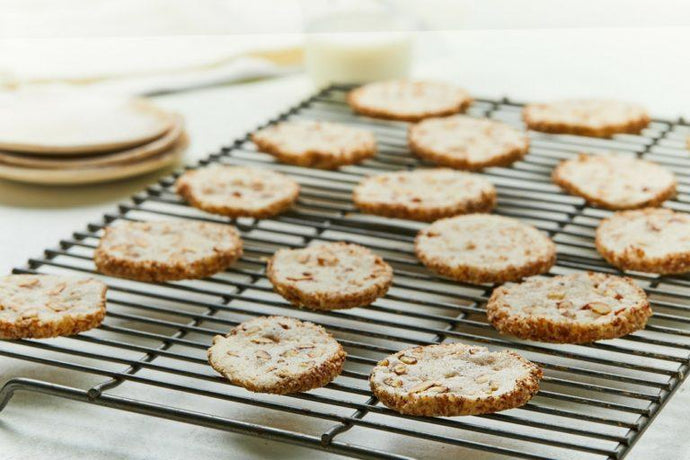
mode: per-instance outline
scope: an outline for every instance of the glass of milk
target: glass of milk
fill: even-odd
[[[305,51],[306,70],[317,87],[322,87],[332,83],[361,83],[380,80],[406,77],[410,70],[413,48],[412,32],[414,27],[413,22],[396,9],[392,2],[380,1],[363,1],[349,0],[345,2],[328,2],[328,6],[307,11],[305,28],[306,32]]]

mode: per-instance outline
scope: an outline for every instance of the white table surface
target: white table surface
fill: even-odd
[[[517,100],[533,100],[585,95],[610,96],[642,102],[657,116],[675,116],[690,113],[690,69],[684,48],[690,41],[690,34],[684,29],[647,29],[571,30],[531,31],[476,31],[460,33],[429,33],[419,36],[425,58],[417,61],[414,75],[458,81],[482,97],[510,95]],[[19,394],[0,415],[0,457],[8,459],[128,458],[135,459],[242,458],[278,456],[284,458],[329,457],[319,452],[177,423],[42,396]],[[56,246],[57,241],[92,221],[159,176],[154,174],[131,181],[87,187],[67,188],[37,187],[0,181],[0,274],[24,264],[28,257],[40,255],[43,248]],[[310,94],[313,89],[304,75],[158,97],[156,103],[184,114],[192,142],[186,159],[190,163],[208,154]],[[627,458],[635,459],[664,458],[690,458],[690,437],[684,435],[690,396],[686,382]],[[51,379],[51,371],[29,363],[0,358],[0,384],[15,376]]]

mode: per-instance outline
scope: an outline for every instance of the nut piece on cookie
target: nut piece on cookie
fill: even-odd
[[[557,101],[551,103],[529,104],[523,110],[523,118],[528,128],[532,130],[550,133],[572,134],[597,137],[607,137],[621,133],[638,134],[649,124],[650,118],[646,110],[639,105],[613,100],[577,99]]]
[[[489,181],[478,175],[447,169],[423,169],[419,170],[385,173],[363,179],[353,191],[353,200],[356,206],[365,212],[384,216],[424,221],[433,221],[444,217],[477,212],[489,212],[496,204],[496,190]]]
[[[415,252],[419,260],[432,271],[452,279],[473,284],[492,283],[501,283],[547,272],[556,261],[556,249],[554,243],[545,235],[534,227],[506,217],[484,214],[472,214],[439,220],[419,232],[415,240]]]
[[[598,156],[581,154],[577,158],[561,162],[553,171],[552,178],[555,183],[571,194],[583,197],[591,204],[613,210],[632,209],[649,206],[657,206],[676,195],[676,181],[673,173],[654,163],[622,155],[602,155]]]
[[[299,166],[327,169],[334,169],[341,166],[355,164],[374,156],[377,150],[376,138],[370,131],[337,123],[309,121],[296,121],[279,123],[260,130],[252,135],[252,141],[257,145],[258,149],[274,156],[281,162]]]
[[[226,269],[242,255],[242,242],[236,229],[229,225],[184,220],[180,221],[120,222],[115,225],[107,227],[98,247],[94,253],[94,261],[98,270],[104,274],[148,282],[158,282],[183,279],[202,278]]]
[[[393,270],[383,259],[364,247],[343,242],[335,243],[319,243],[305,248],[289,250],[285,249],[278,250],[269,261],[267,267],[267,275],[276,291],[295,306],[319,310],[327,310],[359,307],[368,305],[386,293],[392,283]]]
[[[0,278],[0,339],[44,338],[73,335],[97,327],[102,322],[106,312],[106,284],[94,279],[52,275],[8,275]]]
[[[207,351],[209,363],[214,369],[233,383],[255,392],[282,394],[302,392],[325,386],[342,372],[346,355],[341,345],[322,327],[314,324],[280,316],[254,318],[233,328],[227,336],[214,336],[213,344]]]
[[[532,277],[519,284],[505,285],[495,289],[487,305],[487,316],[490,322],[499,332],[516,336],[522,339],[559,343],[584,343],[620,337],[644,328],[652,312],[646,294],[632,279],[599,273],[579,273],[551,278]]]
[[[399,413],[422,416],[450,416],[486,414],[518,407],[527,403],[538,391],[542,373],[540,367],[511,351],[490,352],[486,347],[464,345],[459,343],[448,343],[407,349],[394,354],[379,362],[370,374],[370,383],[373,394],[384,404]]]
[[[505,166],[521,159],[526,155],[529,147],[529,140],[525,134],[506,124],[491,120],[458,115],[453,117],[428,119],[409,127],[408,134],[408,143],[412,152],[420,158],[448,167],[467,170],[477,170],[492,166]]]
[[[664,274],[677,274],[690,272],[690,215],[659,208],[648,208],[646,209],[618,212],[601,222],[596,231],[596,247],[599,253],[611,264],[621,269]]]
[[[356,112],[370,117],[414,122],[429,117],[450,115],[465,111],[473,101],[468,93],[463,89],[447,83],[428,81],[393,80],[367,84],[353,90],[347,95],[347,101],[351,108]]]
[[[185,172],[176,182],[176,191],[193,206],[205,211],[230,217],[245,217],[264,218],[273,216],[286,210],[297,200],[300,188],[297,182],[280,173],[264,169],[234,166],[213,166]]]

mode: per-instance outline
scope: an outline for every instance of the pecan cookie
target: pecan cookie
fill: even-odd
[[[245,217],[264,218],[276,215],[290,207],[298,197],[300,188],[297,182],[282,174],[264,169],[234,166],[212,166],[204,168],[185,172],[176,182],[176,189],[179,194],[195,207],[211,213],[219,214],[231,217]]]
[[[459,169],[476,170],[492,166],[505,166],[521,159],[527,154],[529,143],[528,136],[506,124],[491,120],[458,115],[453,117],[428,119],[411,126],[408,131],[408,143],[412,152],[421,158],[441,165]]]
[[[666,274],[678,274],[690,271],[690,215],[659,208],[647,208],[647,209],[619,212],[601,222],[596,231],[596,247],[599,253],[611,264],[621,269]]]
[[[427,169],[421,170],[385,173],[364,179],[353,191],[353,200],[356,206],[366,212],[383,216],[425,221],[433,221],[443,217],[476,212],[489,212],[496,204],[496,190],[490,182],[478,175],[447,169]]]
[[[455,280],[474,284],[489,283],[499,283],[518,280],[524,277],[543,273],[549,270],[556,260],[556,249],[554,243],[545,235],[534,227],[506,217],[484,214],[472,214],[439,220],[419,232],[415,240],[415,252],[420,261],[430,269],[442,275]]]
[[[522,339],[560,343],[583,343],[620,337],[643,328],[652,312],[645,292],[630,279],[599,273],[579,273],[551,278],[532,277],[519,284],[507,285],[495,289],[487,305],[487,315],[490,322],[499,332],[514,335]]]
[[[254,318],[237,326],[226,336],[215,336],[212,345],[207,352],[209,363],[214,369],[233,383],[255,392],[282,394],[302,392],[326,385],[341,373],[345,362],[346,354],[341,345],[322,327],[311,323],[279,316]]]
[[[523,118],[528,128],[537,131],[552,133],[572,134],[597,137],[609,137],[614,134],[623,133],[638,134],[649,124],[650,118],[646,110],[639,105],[613,100],[582,99],[578,100],[566,100],[549,103],[529,104],[523,110]]]
[[[379,362],[372,372],[370,378],[371,389],[376,397],[389,408],[404,414],[424,416],[449,416],[485,414],[518,407],[527,403],[538,391],[542,373],[540,367],[511,351],[490,352],[486,347],[464,345],[459,343],[450,343],[407,349],[394,354]]]
[[[94,253],[94,259],[97,269],[104,274],[142,281],[155,282],[206,277],[223,270],[237,260],[242,254],[242,242],[236,229],[229,225],[184,220],[186,221],[121,222],[116,225],[107,227],[98,247]]]
[[[352,308],[368,305],[386,293],[392,283],[392,268],[381,258],[362,246],[342,242],[315,244],[306,248],[290,250],[286,249],[278,250],[269,261],[267,267],[267,275],[275,290],[294,305],[319,310],[326,310]]]
[[[271,154],[284,163],[300,166],[327,169],[334,169],[340,166],[355,164],[374,156],[377,150],[376,138],[370,131],[338,123],[309,121],[296,121],[279,123],[260,130],[252,135],[252,140],[261,151]]]
[[[11,275],[0,278],[0,339],[43,338],[71,335],[97,327],[103,320],[106,310],[106,284],[94,279],[51,275]]]
[[[676,181],[673,173],[654,163],[621,155],[579,155],[577,158],[561,162],[553,171],[552,178],[555,183],[570,193],[584,198],[590,203],[608,209],[616,210],[629,209],[659,205],[676,194]]]
[[[394,80],[389,81],[370,83],[355,89],[348,93],[347,102],[355,112],[371,117],[414,122],[426,118],[434,116],[443,116],[465,111],[473,101],[465,89],[446,83],[426,81]]]

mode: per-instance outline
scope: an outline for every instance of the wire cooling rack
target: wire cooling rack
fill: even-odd
[[[202,162],[266,167],[289,174],[302,185],[302,193],[293,211],[265,220],[235,219],[245,242],[245,255],[234,267],[204,280],[149,284],[101,276],[94,271],[92,255],[104,226],[118,220],[193,219],[215,222],[230,222],[187,206],[172,190],[176,174],[159,181],[95,223],[65,239],[15,273],[66,273],[96,276],[109,284],[107,317],[101,327],[67,339],[0,341],[0,355],[55,368],[49,375],[64,375],[71,386],[18,376],[7,382],[0,392],[0,410],[16,391],[37,392],[97,405],[364,458],[405,458],[470,455],[540,458],[622,458],[681,384],[688,369],[690,344],[690,277],[630,273],[649,294],[655,312],[646,329],[623,338],[584,345],[552,345],[500,337],[486,321],[484,306],[492,286],[471,286],[434,277],[413,256],[413,237],[423,224],[360,214],[350,200],[352,187],[365,175],[421,166],[406,148],[406,124],[354,116],[343,101],[348,87],[333,85],[271,121],[306,119],[337,121],[372,129],[381,146],[376,158],[332,172],[276,164],[270,156],[257,151],[246,135]],[[690,153],[684,148],[690,125],[656,119],[641,135],[620,135],[610,139],[531,133],[530,155],[508,168],[489,168],[481,173],[498,187],[498,213],[528,222],[548,233],[558,245],[558,261],[551,274],[563,274],[586,270],[616,273],[594,250],[593,234],[599,220],[610,213],[587,206],[582,199],[562,193],[550,180],[550,171],[559,161],[582,152],[616,151],[662,163],[677,174],[680,194],[666,206],[689,211]],[[524,407],[490,415],[449,418],[428,418],[399,415],[378,403],[367,386],[370,367],[386,355],[406,347],[447,341],[484,345],[492,349],[513,349],[545,368],[541,392]],[[205,352],[214,334],[223,334],[243,320],[266,314],[288,315],[323,325],[343,344],[349,354],[344,373],[325,388],[287,396],[254,394],[225,382],[207,364]],[[300,247],[316,241],[353,241],[372,248],[394,266],[395,281],[388,295],[367,307],[326,313],[295,309],[273,292],[264,272],[265,260],[279,247]],[[520,105],[510,100],[477,99],[468,111],[471,115],[493,118],[521,128]]]

